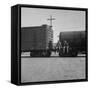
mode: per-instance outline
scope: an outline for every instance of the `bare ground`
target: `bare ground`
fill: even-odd
[[[76,58],[70,57],[66,57],[60,58],[62,57],[53,58],[54,57],[50,58],[21,58],[21,82],[31,82],[44,81],[48,81],[61,80],[65,80],[80,79],[85,79],[85,57],[74,57]]]

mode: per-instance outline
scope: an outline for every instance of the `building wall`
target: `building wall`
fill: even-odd
[[[53,37],[52,34],[53,34],[51,29],[50,26],[44,25],[40,26],[32,27],[23,27],[21,30],[21,44],[22,50],[26,49],[24,50],[29,50],[32,49],[30,50],[36,49],[34,50],[43,49],[47,49],[49,41],[53,41]]]

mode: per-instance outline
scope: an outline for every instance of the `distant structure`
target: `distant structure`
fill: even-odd
[[[22,40],[21,38],[22,42],[21,40],[22,45],[21,43],[21,49],[24,50],[28,50],[34,48],[35,50],[39,48],[42,49],[40,48],[45,48],[49,45],[48,44],[50,41],[53,42],[53,31],[49,25],[43,24],[45,25],[39,26],[26,27],[22,27],[21,30],[21,36]]]
[[[51,16],[53,15],[50,15],[50,18],[46,19],[50,21],[50,26],[52,29],[52,21],[56,19]]]

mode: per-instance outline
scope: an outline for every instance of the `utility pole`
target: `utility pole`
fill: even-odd
[[[46,19],[50,21],[50,26],[52,29],[52,20],[55,20],[55,18],[52,18],[52,15],[50,15],[50,18]]]

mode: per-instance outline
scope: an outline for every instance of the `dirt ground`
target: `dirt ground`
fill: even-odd
[[[42,58],[34,58],[26,57],[22,57],[21,60],[21,82],[31,82],[44,81],[48,81],[61,80],[65,80],[80,79],[85,79],[85,57],[64,57],[60,58],[62,57],[58,57]]]

